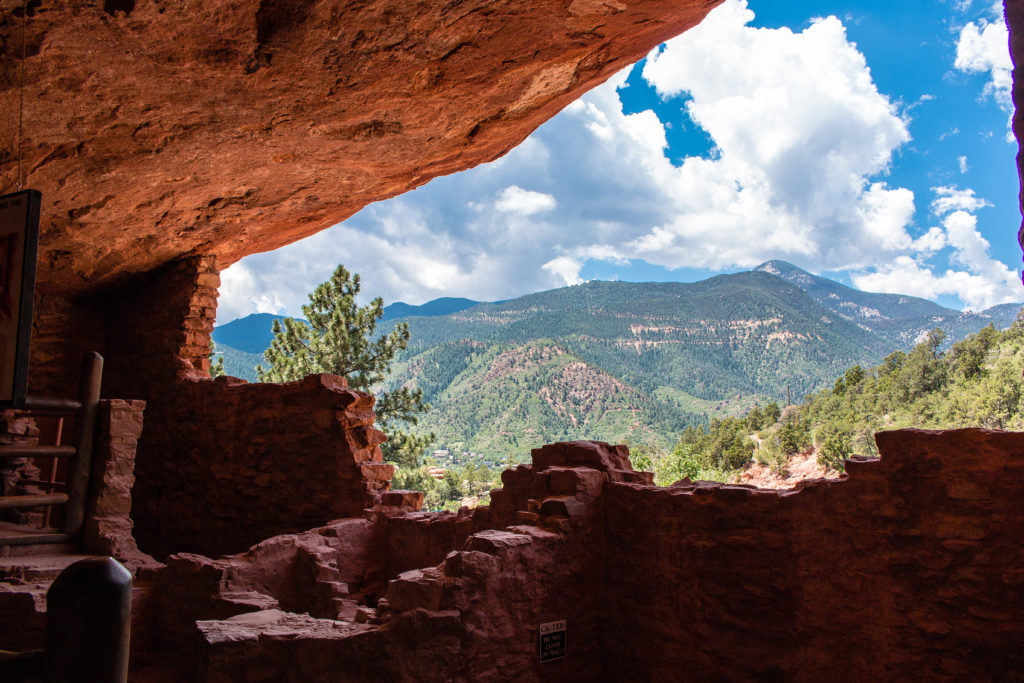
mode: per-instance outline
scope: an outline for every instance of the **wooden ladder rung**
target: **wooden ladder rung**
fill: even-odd
[[[54,533],[39,532],[35,529],[32,533],[28,533],[23,535],[9,536],[0,536],[0,546],[22,545],[53,544],[71,543],[76,541],[77,537],[73,534],[62,533],[58,532]]]
[[[0,496],[0,509],[28,508],[44,506],[48,506],[64,504],[68,501],[68,495],[64,493],[53,493],[49,494],[26,495],[16,496]]]
[[[73,399],[66,399],[42,397],[32,397],[30,396],[25,398],[25,404],[18,409],[28,412],[37,413],[73,413],[81,408],[81,402]]]
[[[36,479],[31,479],[23,478],[17,480],[17,484],[24,486],[31,486],[56,488],[66,487],[66,482],[56,481],[51,481]]]
[[[70,445],[52,446],[14,446],[0,446],[0,458],[33,457],[67,457],[74,456],[76,452],[76,448]]]

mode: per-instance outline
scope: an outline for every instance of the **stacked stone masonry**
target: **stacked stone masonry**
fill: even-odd
[[[250,384],[228,377],[177,382],[164,396],[147,403],[146,423],[139,444],[133,514],[140,548],[159,557],[185,550],[215,555],[239,551],[275,534],[298,531],[331,519],[358,515],[377,504],[389,484],[394,468],[383,463],[379,446],[385,436],[374,428],[373,396],[349,390],[343,378],[330,375],[313,375],[300,382],[281,384]]]
[[[494,505],[471,512],[428,514],[392,505],[300,534],[272,538],[239,555],[215,560],[195,555],[174,555],[155,577],[159,623],[138,626],[151,637],[140,648],[165,643],[194,648],[177,673],[205,681],[237,680],[332,681],[344,670],[346,680],[488,681],[511,680],[1012,680],[1024,677],[1024,623],[1017,608],[1024,599],[1024,434],[963,430],[937,433],[908,430],[877,435],[881,458],[853,460],[841,481],[814,481],[784,492],[685,480],[666,489],[650,485],[650,474],[631,471],[623,448],[592,442],[550,445],[534,451],[534,462],[503,473],[504,487],[492,493]],[[567,658],[541,665],[537,656],[537,626],[558,619],[568,620]]]

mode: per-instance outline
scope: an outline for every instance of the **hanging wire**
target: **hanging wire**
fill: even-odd
[[[26,45],[28,6],[28,0],[24,0],[23,5],[21,53],[19,84],[18,140],[17,145],[17,190],[22,190],[24,181],[23,170],[23,155],[22,151],[23,135],[24,86],[24,77],[26,54]]]

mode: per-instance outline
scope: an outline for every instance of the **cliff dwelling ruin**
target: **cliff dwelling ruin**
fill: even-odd
[[[96,350],[106,359],[84,535],[64,550],[113,555],[133,571],[132,663],[134,680],[416,681],[781,679],[940,680],[1024,679],[1024,508],[1024,434],[971,430],[879,433],[880,460],[855,459],[839,482],[811,482],[786,493],[704,483],[655,488],[649,474],[633,471],[624,448],[589,441],[536,448],[532,464],[507,470],[490,506],[453,513],[421,513],[419,494],[388,490],[393,467],[382,464],[370,397],[325,374],[289,384],[252,384],[207,374],[220,270],[250,253],[269,250],[325,229],[371,203],[500,156],[588,89],[700,21],[721,0],[542,0],[530,4],[493,2],[302,0],[83,2],[4,2],[0,30],[0,100],[5,113],[0,168],[5,193],[24,183],[42,192],[42,217],[31,349],[30,394],[49,398],[75,395],[82,354]],[[42,597],[55,570],[22,568],[5,563],[0,606],[0,650],[40,648],[46,617]],[[540,662],[538,627],[565,620],[565,657]],[[1013,59],[1024,59],[1024,0],[1005,0]],[[7,410],[7,442],[38,438],[32,428]],[[21,100],[26,121],[20,155],[10,135]],[[1014,86],[1018,140],[1024,95]]]

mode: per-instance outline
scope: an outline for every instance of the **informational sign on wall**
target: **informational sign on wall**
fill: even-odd
[[[29,344],[31,333],[41,195],[37,190],[26,190],[0,197],[0,364],[0,403],[19,406],[24,403],[28,378]]]
[[[542,663],[566,657],[566,619],[540,624],[539,629],[539,658]]]

